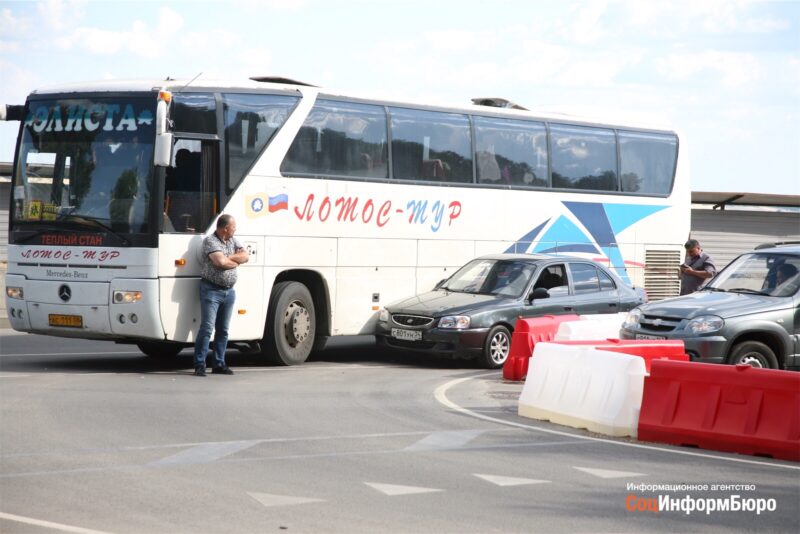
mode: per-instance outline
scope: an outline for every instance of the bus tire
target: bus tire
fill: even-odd
[[[303,363],[310,354],[315,342],[316,322],[314,302],[308,289],[305,285],[297,282],[279,282],[273,286],[269,304],[264,338],[261,343],[266,356],[275,363],[282,365],[295,365]]]
[[[179,343],[156,341],[143,341],[136,344],[140,351],[149,357],[158,358],[171,358],[177,356],[183,349],[185,346]]]

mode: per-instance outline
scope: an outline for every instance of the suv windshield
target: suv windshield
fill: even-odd
[[[707,289],[754,294],[760,294],[777,297],[786,297],[795,294],[800,286],[800,256],[777,253],[753,253],[743,255],[736,259],[706,286]]]
[[[457,271],[441,288],[447,290],[466,293],[487,294],[510,297],[520,297],[535,270],[535,265],[525,261],[480,259],[472,261]]]
[[[153,172],[154,114],[156,99],[151,96],[136,98],[127,97],[107,98],[63,98],[30,101],[26,117],[22,125],[21,140],[13,182],[12,227],[35,229],[49,223],[76,228],[106,229],[116,233],[143,233],[148,231],[148,218]]]

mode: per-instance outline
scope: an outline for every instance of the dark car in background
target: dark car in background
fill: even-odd
[[[758,367],[778,369],[800,368],[800,263],[800,246],[779,246],[768,248],[759,248],[738,257],[697,292],[644,305],[630,312],[620,332],[622,339],[679,339],[684,341],[687,352],[694,361],[734,364],[745,363]]]
[[[478,359],[483,366],[493,369],[502,366],[508,356],[512,332],[517,318],[546,315],[615,313],[629,310],[646,301],[644,290],[629,287],[612,272],[599,264],[581,258],[544,254],[497,254],[478,258],[469,262],[431,291],[392,303],[380,311],[376,334],[379,343],[393,348],[427,352],[448,357]]]

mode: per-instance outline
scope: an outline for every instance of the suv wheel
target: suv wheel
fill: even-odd
[[[748,364],[754,367],[777,369],[779,368],[777,359],[774,353],[766,344],[755,341],[745,341],[734,346],[728,359],[728,363],[733,365],[740,364]]]

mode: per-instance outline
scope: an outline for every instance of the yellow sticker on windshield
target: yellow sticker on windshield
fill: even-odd
[[[27,220],[41,220],[42,216],[42,201],[38,200],[33,200],[28,203],[27,210]]]
[[[55,221],[57,214],[57,205],[53,203],[48,203],[43,206],[42,216],[42,220],[47,221]]]

